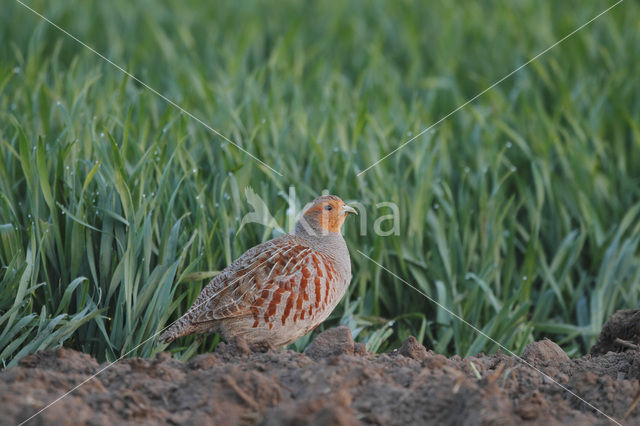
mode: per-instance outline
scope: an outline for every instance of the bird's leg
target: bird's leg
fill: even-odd
[[[249,354],[251,351],[251,347],[250,349],[249,345],[244,337],[240,335],[235,335],[237,336],[233,336],[229,341],[229,344],[234,347],[238,349],[240,353],[245,354]]]
[[[266,352],[271,351],[276,349],[277,348],[270,343],[265,341],[263,341],[261,342],[252,343],[250,346],[251,351],[256,352]]]

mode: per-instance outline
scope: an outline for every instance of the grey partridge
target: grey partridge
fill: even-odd
[[[216,332],[227,341],[237,336],[243,338],[250,344],[258,343],[279,346],[287,345],[310,331],[327,318],[342,298],[351,280],[351,267],[349,253],[340,230],[348,213],[358,214],[354,208],[347,206],[338,196],[326,195],[318,198],[305,206],[292,234],[287,234],[255,246],[247,251],[215,277],[202,291],[189,310],[159,337],[167,343],[186,335]]]

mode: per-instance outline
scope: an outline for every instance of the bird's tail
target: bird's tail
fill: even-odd
[[[219,332],[216,324],[216,320],[201,322],[194,322],[193,320],[191,311],[189,311],[168,327],[159,337],[165,344],[184,336],[194,334],[202,334],[206,333]]]
[[[195,331],[196,327],[190,323],[190,319],[184,315],[176,321],[160,335],[160,340],[165,343],[169,343],[178,338],[187,335],[191,334]]]

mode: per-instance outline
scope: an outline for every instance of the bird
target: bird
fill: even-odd
[[[351,280],[351,263],[348,249],[341,230],[347,216],[358,212],[334,195],[322,195],[304,207],[292,233],[283,235],[255,246],[248,250],[212,279],[201,292],[188,311],[162,333],[160,339],[166,343],[187,335],[216,333],[228,342],[236,338],[242,338],[249,344],[264,344],[274,347],[286,346],[308,333],[327,318],[343,297]]]

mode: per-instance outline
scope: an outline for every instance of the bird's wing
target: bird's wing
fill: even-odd
[[[251,314],[254,303],[263,294],[275,291],[283,284],[283,280],[289,280],[291,276],[301,272],[301,264],[314,261],[311,255],[312,250],[290,238],[270,240],[247,251],[217,276],[212,281],[202,292],[193,304],[194,310],[192,320],[194,324]]]

